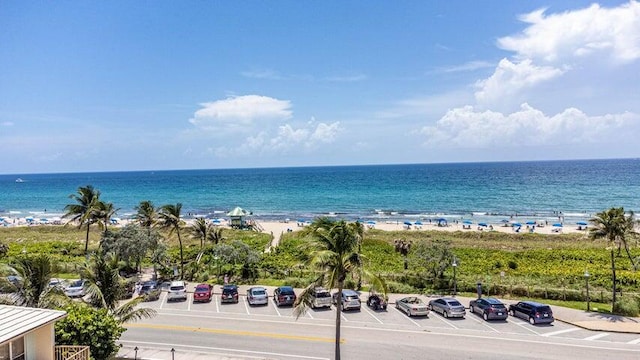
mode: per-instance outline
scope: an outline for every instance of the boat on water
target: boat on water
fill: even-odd
[[[24,180],[20,178],[17,178],[15,181],[15,182],[20,183],[24,182]]]

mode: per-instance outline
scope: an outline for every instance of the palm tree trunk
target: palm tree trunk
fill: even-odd
[[[184,270],[183,251],[183,245],[181,239],[179,228],[178,227],[177,232],[179,242],[180,250],[180,265],[181,273],[180,271],[181,277],[181,279],[184,279]]]
[[[90,222],[87,222],[87,227],[85,243],[85,247],[84,252],[86,256],[88,253],[88,246],[89,238]]]
[[[617,284],[616,274],[615,259],[614,250],[612,247],[611,251],[611,255],[612,273],[613,286],[612,287],[613,292],[612,297],[612,312],[615,311],[616,301],[616,282]]]
[[[340,346],[341,328],[341,323],[342,301],[342,291],[344,286],[343,281],[338,281],[338,295],[336,303],[336,324],[335,347],[335,351],[334,360],[340,360],[341,356]]]

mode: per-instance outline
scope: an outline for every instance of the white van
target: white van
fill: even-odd
[[[179,299],[187,301],[186,283],[183,281],[173,281],[170,285],[168,291],[167,301],[179,300]]]

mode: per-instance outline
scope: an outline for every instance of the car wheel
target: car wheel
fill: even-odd
[[[473,305],[470,305],[469,310],[470,313],[474,313],[475,312],[474,309]]]
[[[511,316],[514,316],[515,318],[515,311],[513,310],[510,311]]]
[[[486,321],[488,321],[488,314],[486,313],[483,314],[483,319]]]
[[[407,310],[407,316],[410,317],[412,316],[411,310]]]
[[[449,318],[449,315],[447,311],[443,311],[443,315],[445,318]]]
[[[529,317],[529,323],[533,325],[535,325],[535,319],[533,317]]]
[[[427,308],[429,311],[433,311],[433,307],[430,303],[427,307]]]

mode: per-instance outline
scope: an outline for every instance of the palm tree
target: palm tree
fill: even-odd
[[[56,308],[66,305],[69,299],[63,294],[62,290],[56,287],[48,286],[53,274],[54,264],[49,256],[45,254],[37,254],[39,255],[27,256],[17,258],[15,264],[10,268],[13,273],[17,274],[15,282],[10,284],[9,288],[10,294],[4,294],[0,295],[0,303],[21,306],[41,308]]]
[[[104,229],[104,234],[105,236],[108,230],[108,225],[111,219],[119,209],[115,209],[113,203],[109,203],[102,201],[98,201],[95,208],[94,213],[95,218]]]
[[[616,276],[615,247],[619,249],[624,246],[634,267],[635,266],[628,251],[627,236],[635,233],[634,228],[635,222],[632,214],[627,217],[624,212],[624,208],[613,208],[596,214],[590,221],[594,225],[590,230],[590,238],[597,239],[605,238],[610,244],[610,251],[612,275],[612,289],[613,293],[612,298],[612,306],[615,311],[616,305],[617,279]]]
[[[307,265],[313,269],[319,271],[319,276],[300,293],[295,305],[294,312],[298,317],[306,312],[311,303],[310,290],[316,286],[322,286],[329,289],[337,288],[338,294],[342,293],[347,276],[359,273],[369,278],[377,289],[381,289],[386,297],[386,285],[378,278],[361,268],[362,256],[357,252],[360,239],[358,224],[341,221],[334,222],[325,218],[319,218],[310,227],[311,240],[305,245],[310,255]],[[340,360],[341,309],[342,305],[341,301],[337,301],[336,308],[335,359]]]
[[[184,275],[184,269],[183,246],[181,238],[180,230],[183,225],[183,223],[180,218],[182,206],[181,202],[176,204],[168,204],[161,207],[159,213],[160,223],[161,227],[169,231],[169,235],[176,233],[178,238],[180,250],[180,265],[181,273],[180,271],[181,279]]]
[[[107,309],[120,323],[125,323],[141,319],[150,318],[156,314],[155,310],[147,308],[135,308],[143,300],[143,296],[129,301],[119,306],[119,301],[124,293],[124,287],[119,272],[118,259],[112,255],[106,255],[100,250],[95,256],[93,263],[89,265],[85,264],[80,271],[82,277],[88,281],[87,293],[89,294],[91,303],[94,307]]]
[[[135,208],[137,211],[135,218],[140,224],[141,226],[146,228],[150,234],[151,228],[157,223],[158,219],[158,214],[155,207],[151,201],[145,200],[146,201],[141,201],[139,205]]]
[[[209,224],[209,228],[207,236],[207,240],[212,242],[215,246],[226,239],[223,236],[223,228],[214,226],[215,225]]]
[[[200,240],[201,250],[204,246],[204,242],[207,238],[209,229],[208,225],[205,219],[200,217],[196,219],[196,220],[189,228],[190,234],[192,238]]]
[[[87,227],[85,244],[85,254],[88,254],[88,248],[90,225],[96,221],[95,212],[100,196],[100,191],[96,189],[91,185],[86,185],[88,186],[78,188],[77,194],[73,194],[69,195],[69,198],[74,199],[77,203],[66,205],[64,209],[66,212],[64,218],[70,217],[72,221],[77,221],[80,229],[84,224]]]

